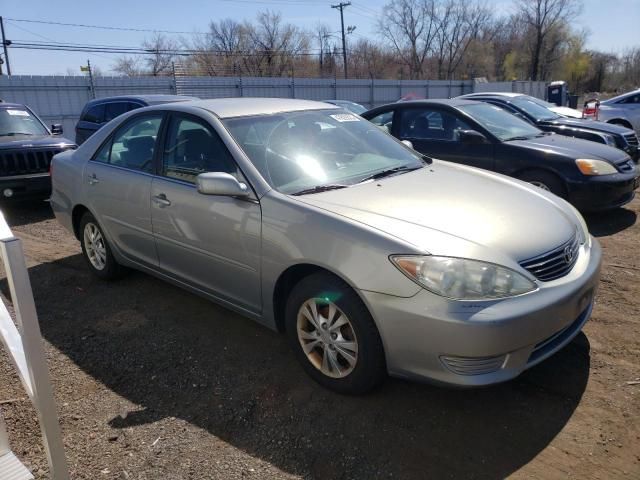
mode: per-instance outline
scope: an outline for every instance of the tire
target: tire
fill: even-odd
[[[633,129],[633,128],[628,122],[621,120],[611,120],[613,121],[609,121],[608,123],[619,126],[624,127],[628,129]]]
[[[518,177],[520,179],[544,190],[546,190],[562,198],[566,198],[567,194],[564,182],[558,177],[555,174],[544,171],[535,170],[527,172]]]
[[[386,365],[383,345],[374,322],[367,308],[355,292],[346,284],[338,278],[326,272],[320,272],[304,278],[293,288],[287,300],[285,315],[286,333],[291,346],[304,369],[313,379],[323,386],[339,393],[356,395],[366,393],[382,383],[386,376]],[[318,315],[312,323],[314,304]],[[307,351],[302,347],[305,342]]]
[[[113,255],[110,247],[99,224],[91,213],[87,212],[82,217],[80,223],[79,235],[84,258],[92,272],[99,277],[106,280],[113,280],[121,277],[126,269],[117,263]],[[94,240],[90,241],[93,234]]]

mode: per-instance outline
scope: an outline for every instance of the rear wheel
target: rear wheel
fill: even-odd
[[[80,223],[80,238],[83,255],[89,267],[98,277],[109,280],[119,278],[124,272],[124,268],[117,263],[112,253],[111,249],[101,228],[95,218],[91,213],[87,212],[82,216]]]
[[[371,316],[363,302],[351,288],[335,276],[327,273],[318,273],[305,278],[294,287],[287,300],[286,313],[286,330],[289,341],[298,359],[307,373],[319,383],[325,387],[340,393],[353,394],[362,394],[372,389],[381,383],[386,376],[386,369],[383,346],[377,329]]]
[[[524,173],[519,177],[520,179],[546,191],[548,191],[562,198],[566,198],[566,188],[562,180],[554,174],[543,171],[530,171]]]

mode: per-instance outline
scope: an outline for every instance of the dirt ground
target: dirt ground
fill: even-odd
[[[640,479],[640,385],[627,383],[640,379],[640,367],[640,199],[626,208],[588,218],[591,229],[604,246],[604,269],[593,317],[579,336],[561,352],[507,384],[476,390],[453,390],[391,379],[369,396],[353,398],[327,392],[304,375],[283,337],[238,315],[146,275],[134,272],[120,282],[106,283],[92,276],[83,263],[78,242],[57,224],[46,204],[6,208],[5,213],[14,231],[23,241],[46,348],[68,460],[74,479],[230,479],[315,478],[319,479],[428,478],[498,479],[509,476],[520,479]],[[0,352],[0,405],[8,425],[13,449],[38,478],[46,478],[47,465],[34,412],[6,356]]]

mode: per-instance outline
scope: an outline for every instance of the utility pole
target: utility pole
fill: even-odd
[[[339,9],[340,13],[341,21],[342,45],[343,58],[344,70],[344,76],[345,80],[348,76],[347,69],[347,59],[346,42],[345,35],[344,20],[343,11],[346,7],[351,5],[351,2],[341,2],[336,5],[331,5],[331,8]]]
[[[4,58],[7,68],[7,73],[10,77],[11,75],[11,71],[9,59],[7,45],[11,43],[7,41],[5,37],[5,33],[3,19],[1,15],[0,17],[0,28],[2,40],[4,54]]]

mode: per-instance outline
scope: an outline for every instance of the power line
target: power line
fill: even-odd
[[[195,35],[207,35],[207,33],[197,32],[176,31],[155,29],[146,29],[127,27],[119,27],[100,25],[81,24],[50,21],[23,19],[5,18],[13,22],[20,22],[42,24],[64,26],[84,28],[89,28],[110,30],[125,31],[156,33],[178,34]]]

